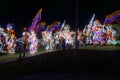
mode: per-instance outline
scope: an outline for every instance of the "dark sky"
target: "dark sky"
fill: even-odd
[[[42,21],[46,21],[48,25],[55,21],[63,21],[65,18],[67,21],[67,23],[71,24],[73,27],[75,24],[75,15],[76,17],[75,10],[75,0],[1,0],[0,3],[0,24],[5,24],[9,22],[12,22],[18,25],[30,25],[33,17],[34,17],[37,11],[41,8],[43,8],[42,17]],[[79,1],[78,3],[79,7],[78,10],[78,16],[79,28],[84,27],[84,25],[89,23],[90,18],[91,18],[93,13],[96,13],[96,18],[101,20],[101,22],[102,22],[107,14],[109,14],[114,11],[120,9],[120,1],[118,0],[77,0]]]

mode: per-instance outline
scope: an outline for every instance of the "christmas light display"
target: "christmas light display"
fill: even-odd
[[[30,46],[29,47],[29,51],[31,55],[35,55],[33,54],[36,53],[38,48],[38,38],[37,40],[36,35],[34,31],[31,31],[30,33],[29,40]]]
[[[10,55],[11,54],[15,53],[15,45],[16,47],[15,43],[16,39],[15,32],[13,29],[13,28],[12,24],[9,24],[8,22],[7,26],[6,30],[7,29],[6,43],[7,47],[7,50]]]
[[[58,48],[62,49],[62,45],[63,41],[65,42],[65,46],[75,46],[75,35],[77,34],[77,38],[78,46],[83,45],[95,45],[93,46],[100,45],[120,45],[120,41],[117,36],[118,32],[119,31],[115,29],[113,23],[114,22],[118,20],[119,20],[120,11],[116,11],[106,17],[103,23],[103,24],[97,19],[95,19],[95,15],[94,13],[88,24],[86,25],[85,26],[83,30],[77,30],[77,33],[76,32],[71,30],[70,25],[66,23],[66,19],[61,25],[60,21],[56,21],[49,25],[50,24],[46,24],[46,22],[39,22],[41,21],[41,17],[42,7],[36,14],[34,18],[33,17],[31,25],[27,28],[29,29],[25,28],[22,34],[22,37],[16,39],[16,34],[14,29],[13,28],[13,24],[8,23],[6,27],[7,28],[4,28],[0,27],[0,52],[2,52],[5,50],[7,50],[7,53],[11,54],[15,53],[16,46],[16,42],[20,42],[23,44],[25,44],[25,48],[28,50],[31,55],[33,55],[38,52],[37,51],[39,47],[38,46],[39,43],[45,46],[45,50],[48,51],[52,51],[55,47]]]

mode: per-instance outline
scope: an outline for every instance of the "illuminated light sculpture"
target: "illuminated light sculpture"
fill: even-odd
[[[70,25],[68,24],[67,23],[63,29],[62,34],[62,36],[65,40],[65,44],[69,46],[75,45],[74,44],[74,38],[72,37],[73,33],[74,32],[70,31]]]
[[[59,29],[60,29],[60,21],[56,21],[50,25],[49,25],[48,29],[49,27],[50,31],[54,32],[55,31]]]
[[[41,33],[44,29],[45,31],[46,26],[46,22],[41,22],[37,24],[35,30],[36,33],[39,34],[40,34],[40,31]]]
[[[116,33],[116,29],[115,31],[112,27],[113,26],[109,24],[106,26],[107,30],[107,43],[108,45],[112,44],[113,41],[115,44],[116,39],[117,31]]]
[[[120,40],[116,40],[118,41],[111,41],[111,44],[116,45],[120,45]]]
[[[94,13],[90,21],[89,20],[89,24],[85,26],[85,28],[83,30],[83,35],[86,36],[86,44],[92,44],[93,42],[92,37],[93,39],[93,33],[92,29],[93,23],[95,16],[95,15]]]
[[[54,37],[53,35],[55,41],[54,42],[55,46],[56,44],[56,49],[60,49],[61,48],[60,44],[60,40],[62,36],[61,31],[58,31],[54,33]]]
[[[115,22],[116,22],[120,20],[120,10],[118,10],[113,12],[109,15],[107,15],[104,21],[104,25],[106,26],[107,30],[107,42],[108,40],[107,44],[110,45],[111,44],[116,45],[114,44],[119,42],[118,40],[117,42],[116,34],[117,36],[117,31],[115,29],[114,30],[112,25],[114,21]]]
[[[0,44],[2,44],[2,34],[4,31],[4,30],[1,26],[0,29]],[[1,49],[1,48],[0,47],[0,49]]]
[[[60,31],[62,31],[66,24],[66,20],[65,19],[61,26]]]
[[[43,39],[45,43],[45,48],[46,46],[45,50],[47,51],[49,51],[53,50],[54,43],[53,34],[52,36],[52,31],[44,31],[43,34],[45,34],[41,37],[44,37],[41,39]]]
[[[92,44],[93,43],[92,40],[93,32],[91,30],[91,25],[88,24],[86,28],[85,30],[84,28],[84,34],[86,37],[86,44]]]
[[[107,44],[108,45],[115,44],[116,39],[117,40],[116,36],[117,32],[115,29],[114,30],[111,24],[113,22],[108,23],[107,20],[108,19],[113,19],[114,17],[114,21],[118,20],[120,18],[119,15],[120,11],[117,11],[113,13],[107,17],[106,18],[104,22],[104,25],[100,24],[99,20],[94,20],[93,22],[93,20],[95,16],[94,14],[89,24],[86,26],[85,27],[83,31],[83,33],[86,38],[86,44],[90,44],[90,42],[92,42],[94,46],[95,45],[102,45]],[[116,16],[117,14],[117,18]],[[116,43],[118,43],[117,41]]]
[[[42,14],[42,9],[43,8],[39,9],[35,16],[32,20],[32,23],[30,27],[29,26],[29,30],[35,30],[35,29],[37,25],[41,20],[41,14],[42,16],[41,12]]]
[[[12,54],[15,53],[15,47],[16,47],[15,43],[16,39],[15,35],[11,35],[9,39],[8,38],[7,47],[8,53]]]
[[[59,43],[59,38],[58,38],[60,26],[60,22],[58,21],[53,22],[51,25],[47,25],[47,29],[43,32],[42,33],[42,40],[43,40],[45,44],[44,44],[46,48],[45,49],[46,51],[50,51],[53,50],[53,47],[56,46],[54,45]],[[53,35],[53,31],[54,33],[56,35]],[[54,42],[55,40],[55,44]]]
[[[7,49],[8,53],[12,54],[15,53],[15,47],[16,47],[15,43],[16,39],[15,32],[13,29],[12,24],[9,24],[8,22],[7,26],[6,30],[7,29],[6,43],[7,47]]]
[[[7,34],[5,33],[3,28],[1,26],[0,29],[0,52],[2,52],[6,44],[6,40]]]
[[[103,33],[102,29],[103,31],[102,26],[99,21],[100,20],[95,20],[93,23],[93,28],[92,26],[93,34],[93,43],[94,45],[103,44],[104,40],[102,37],[102,31]],[[102,42],[102,43],[101,44],[101,42]]]
[[[61,49],[61,40],[64,34],[63,35],[63,30],[66,24],[66,20],[64,20],[64,22],[60,25],[59,23],[59,27],[61,27],[57,30],[55,32],[53,38],[54,36],[55,46],[56,44],[56,49]]]
[[[104,24],[111,24],[116,21],[119,20],[120,20],[120,10],[118,10],[113,12],[109,15],[107,15],[104,21]]]
[[[30,33],[29,40],[30,46],[29,47],[29,51],[31,55],[33,55],[37,52],[38,46],[38,38],[37,40],[36,35],[34,31],[31,31]]]
[[[106,31],[104,27],[102,26],[101,25],[100,34],[100,45],[102,45],[106,44]]]
[[[35,52],[36,54],[38,47],[38,39],[36,37],[36,33],[35,32],[37,28],[37,26],[41,20],[41,17],[42,9],[43,8],[39,9],[35,16],[32,20],[31,26],[29,26],[29,30],[31,35],[29,35],[29,40],[30,44],[29,48],[30,54],[34,55]]]
[[[77,37],[78,43],[80,45],[84,45],[84,40],[83,42],[84,38],[83,35],[83,31],[78,30],[77,33],[78,31],[78,37],[77,35],[78,39]]]
[[[118,10],[113,12],[109,15],[107,15],[104,21],[104,25],[106,26],[107,30],[107,35],[108,43],[106,44],[114,44],[115,46],[116,43],[120,43],[119,42],[116,37],[117,31],[112,28],[113,21],[114,22],[116,22],[120,20],[120,10]],[[108,40],[108,38],[109,38],[109,39]]]

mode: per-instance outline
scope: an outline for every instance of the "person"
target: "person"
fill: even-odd
[[[27,28],[24,28],[24,31],[22,35],[23,47],[23,57],[25,57],[26,52],[29,48],[29,45],[28,40],[30,35],[28,31],[27,32]]]
[[[27,48],[27,42],[25,40],[23,46],[24,47],[23,50],[23,57],[25,57]]]
[[[62,44],[62,50],[65,50],[66,49],[65,40],[62,36],[62,41],[61,46]]]
[[[25,56],[25,53],[24,46],[23,42],[17,42],[16,45],[17,45],[16,50],[17,50],[19,54],[19,58],[21,58]]]

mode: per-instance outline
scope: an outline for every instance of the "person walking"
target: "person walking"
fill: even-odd
[[[25,56],[24,48],[24,44],[21,42],[17,42],[16,45],[17,45],[16,49],[19,54],[19,58],[21,58]]]
[[[62,44],[62,50],[65,50],[66,48],[65,40],[62,36],[62,41],[61,46]]]

